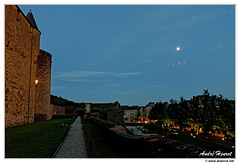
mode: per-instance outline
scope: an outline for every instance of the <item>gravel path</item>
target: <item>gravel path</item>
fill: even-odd
[[[55,156],[55,158],[86,158],[88,157],[87,153],[86,146],[83,133],[81,120],[79,116],[75,121],[70,127],[70,129],[67,136],[62,145],[57,152],[57,153]]]

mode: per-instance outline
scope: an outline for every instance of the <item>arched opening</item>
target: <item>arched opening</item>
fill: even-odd
[[[85,110],[83,109],[78,109],[75,111],[75,115],[76,114],[82,118],[85,114]]]

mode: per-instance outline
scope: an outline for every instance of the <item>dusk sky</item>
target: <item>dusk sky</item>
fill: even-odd
[[[31,9],[35,18],[37,25],[41,32],[41,49],[42,49],[52,54],[52,69],[51,94],[58,96],[77,102],[84,102],[101,103],[118,101],[122,105],[145,105],[149,102],[168,101],[171,99],[179,100],[180,95],[187,99],[203,93],[203,89],[208,89],[211,94],[222,94],[225,98],[235,99],[235,5],[19,5],[25,16]]]

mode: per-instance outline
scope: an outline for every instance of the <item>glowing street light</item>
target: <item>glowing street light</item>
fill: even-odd
[[[35,82],[36,86],[37,85],[39,81],[36,79]]]

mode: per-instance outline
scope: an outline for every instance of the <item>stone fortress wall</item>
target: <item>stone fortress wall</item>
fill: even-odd
[[[66,106],[63,106],[50,104],[52,107],[52,115],[65,115],[66,113]]]
[[[37,26],[31,10],[26,17],[17,5],[5,5],[5,127],[9,127],[14,126],[31,123],[39,121],[52,119],[52,115],[79,114],[79,112],[95,114],[101,118],[117,124],[123,124],[123,112],[120,108],[120,104],[118,102],[112,103],[102,103],[98,104],[90,103],[82,103],[77,106],[61,106],[50,104],[50,93],[51,71],[52,55],[47,52],[40,49],[40,37],[41,33]]]
[[[25,16],[19,7],[15,5],[5,5],[5,126],[7,127],[30,123],[41,120],[51,119],[52,111],[50,105],[50,91],[51,69],[51,55],[47,52],[40,50],[40,37],[41,33],[37,27],[31,11]]]
[[[115,103],[79,103],[78,105],[72,106],[64,106],[54,105],[52,104],[53,111],[53,115],[69,115],[76,114],[81,116],[88,115],[99,118],[106,121],[111,122],[117,125],[124,125],[124,110],[122,109],[121,108],[119,103],[117,102],[113,102]]]
[[[52,108],[50,104],[50,91],[51,71],[51,63],[52,57],[48,52],[41,50],[40,51],[37,61],[37,66],[36,79],[38,83],[36,85],[36,94],[35,101],[36,99],[35,117],[35,121],[46,120],[51,119],[52,117]]]

